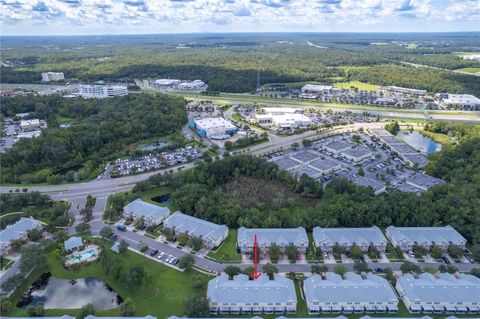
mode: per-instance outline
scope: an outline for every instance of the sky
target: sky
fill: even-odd
[[[81,35],[104,34],[146,34],[207,32],[211,33],[232,32],[435,32],[480,31],[480,0],[227,0],[223,1],[217,0],[0,0],[1,8],[0,30],[2,35]]]

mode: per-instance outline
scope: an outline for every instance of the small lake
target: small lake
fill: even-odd
[[[144,151],[153,151],[153,150],[162,148],[170,144],[169,142],[161,140],[158,140],[146,145],[141,148],[143,152]]]
[[[99,310],[116,308],[123,300],[117,293],[104,282],[97,278],[84,278],[72,280],[61,279],[54,277],[49,273],[44,273],[27,291],[24,297],[18,302],[17,306],[23,308],[43,301],[45,309],[76,309],[90,303],[94,308]]]
[[[427,137],[416,131],[414,131],[411,133],[407,131],[401,131],[396,135],[403,140],[408,144],[414,148],[425,154],[435,153],[441,149],[441,144],[434,142],[431,138]]]

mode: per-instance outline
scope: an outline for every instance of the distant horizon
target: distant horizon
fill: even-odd
[[[227,33],[317,32],[366,33],[394,33],[427,32],[459,32],[480,31],[480,1],[474,0],[292,0],[91,0],[2,0],[2,17],[0,24],[3,34],[12,36],[27,35],[33,36],[44,35],[101,35],[213,33],[220,31]]]

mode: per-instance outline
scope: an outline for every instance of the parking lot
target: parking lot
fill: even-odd
[[[114,164],[110,167],[111,171],[110,176],[115,177],[145,172],[153,170],[163,169],[165,168],[192,161],[198,158],[202,155],[202,148],[198,147],[187,146],[185,147],[176,149],[172,151],[158,153],[128,158],[117,159]]]

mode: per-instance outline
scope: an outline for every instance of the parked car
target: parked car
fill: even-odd
[[[121,224],[120,224],[116,226],[118,230],[122,231],[126,231],[127,230],[125,225]]]
[[[157,250],[155,250],[150,253],[150,254],[152,257],[156,255],[159,251]]]

